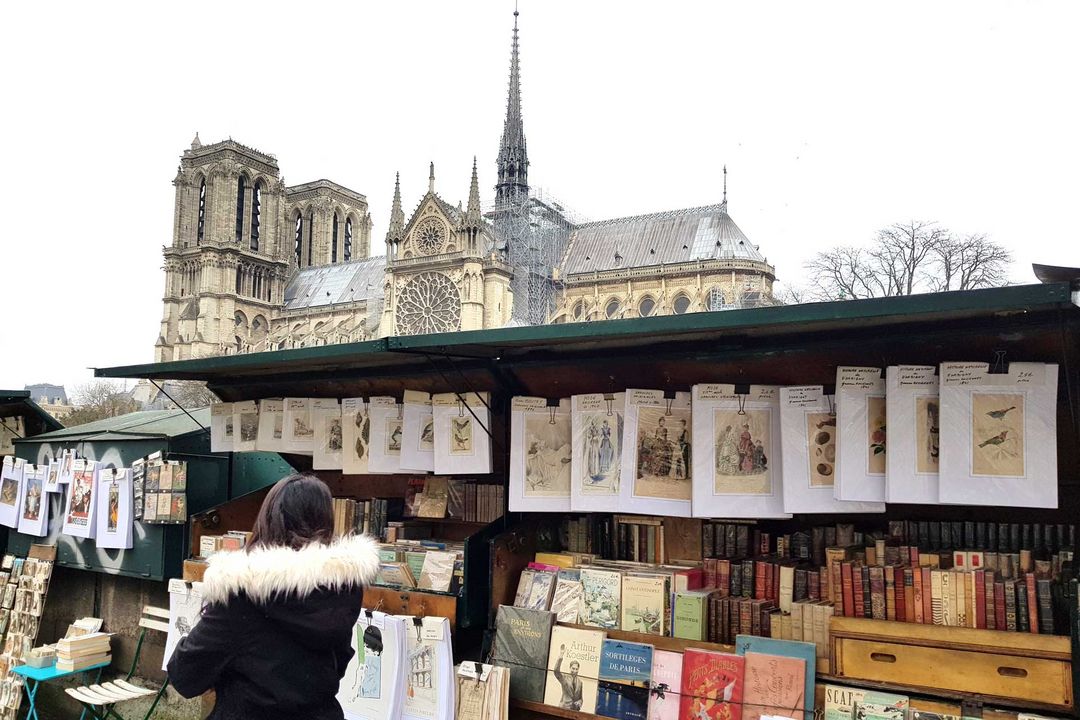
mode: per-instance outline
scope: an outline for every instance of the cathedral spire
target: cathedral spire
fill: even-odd
[[[387,237],[388,242],[399,239],[403,231],[405,222],[401,201],[399,173],[395,173],[395,187],[391,213]]]
[[[527,174],[528,162],[521,109],[520,75],[518,29],[518,11],[515,5],[507,109],[498,157],[498,183],[496,187],[496,198],[499,202],[527,196],[528,190]]]
[[[723,199],[722,203],[726,210],[727,198],[727,174],[726,163],[723,167]]]
[[[432,160],[429,166],[429,193],[435,193],[435,184],[434,165]]]
[[[482,218],[481,214],[480,203],[478,178],[476,157],[474,155],[470,188],[466,216],[466,222],[473,224],[479,224]]]

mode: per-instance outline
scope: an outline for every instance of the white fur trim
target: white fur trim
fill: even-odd
[[[380,562],[376,542],[366,534],[337,540],[329,545],[314,543],[299,550],[279,546],[218,553],[210,558],[203,585],[203,596],[207,603],[227,603],[230,597],[244,593],[252,602],[263,603],[276,596],[306,597],[317,589],[337,589],[368,583],[375,577]]]

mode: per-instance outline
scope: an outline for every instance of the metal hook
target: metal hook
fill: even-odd
[[[550,425],[556,425],[556,407],[549,407],[549,413],[550,417],[549,422]]]
[[[826,400],[828,401],[829,407],[829,416],[835,416],[836,414],[834,399],[834,396],[829,395],[825,395]]]
[[[613,395],[605,394],[604,396],[607,406],[607,416],[609,417],[613,416],[613,401],[614,399]]]
[[[673,399],[666,399],[666,409],[665,416],[672,417],[672,409]]]
[[[746,398],[748,396],[740,394],[741,395],[737,395],[738,406],[738,410],[737,414],[741,416],[746,416],[745,406]]]

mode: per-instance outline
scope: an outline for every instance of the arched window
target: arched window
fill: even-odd
[[[250,222],[250,249],[257,252],[259,249],[260,227],[262,180],[255,182],[252,194],[252,202]]]
[[[331,263],[336,263],[338,254],[338,242],[339,220],[338,216],[335,212],[332,222],[332,232],[331,255]]]
[[[245,195],[245,176],[241,175],[238,180],[236,210],[235,237],[237,243],[241,242],[243,234]]]
[[[204,236],[206,201],[206,181],[204,177],[200,183],[198,203],[197,230],[197,244],[201,244]]]
[[[313,263],[313,256],[314,234],[315,227],[314,222],[314,212],[310,210],[308,221],[308,239],[307,266],[311,266]]]
[[[345,232],[343,254],[343,260],[348,263],[352,258],[352,218],[347,216],[345,224]]]
[[[243,278],[243,272],[242,268],[238,266],[236,270],[235,292],[238,294],[242,294]]]
[[[673,303],[673,310],[675,314],[684,314],[688,311],[690,304],[690,299],[685,295],[680,294],[675,299]]]
[[[618,300],[613,298],[607,304],[605,310],[606,316],[609,318],[614,318],[618,313],[620,308],[620,304]]]
[[[640,317],[648,317],[652,315],[655,309],[655,301],[650,297],[645,297],[640,302],[638,307]]]
[[[584,307],[585,305],[583,300],[579,300],[574,306],[572,311],[572,315],[575,320],[581,320],[584,313]]]
[[[302,256],[303,234],[303,219],[300,213],[298,211],[295,221],[295,254],[297,266],[302,268]]]

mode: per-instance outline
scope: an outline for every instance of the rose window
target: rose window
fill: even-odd
[[[441,251],[445,240],[445,230],[443,224],[438,220],[434,218],[428,218],[421,223],[417,228],[414,234],[415,243],[419,251],[425,254],[435,254]]]
[[[431,272],[418,275],[409,280],[399,294],[396,311],[396,330],[398,335],[411,335],[457,331],[460,327],[460,295],[454,283],[446,276],[440,273]]]

